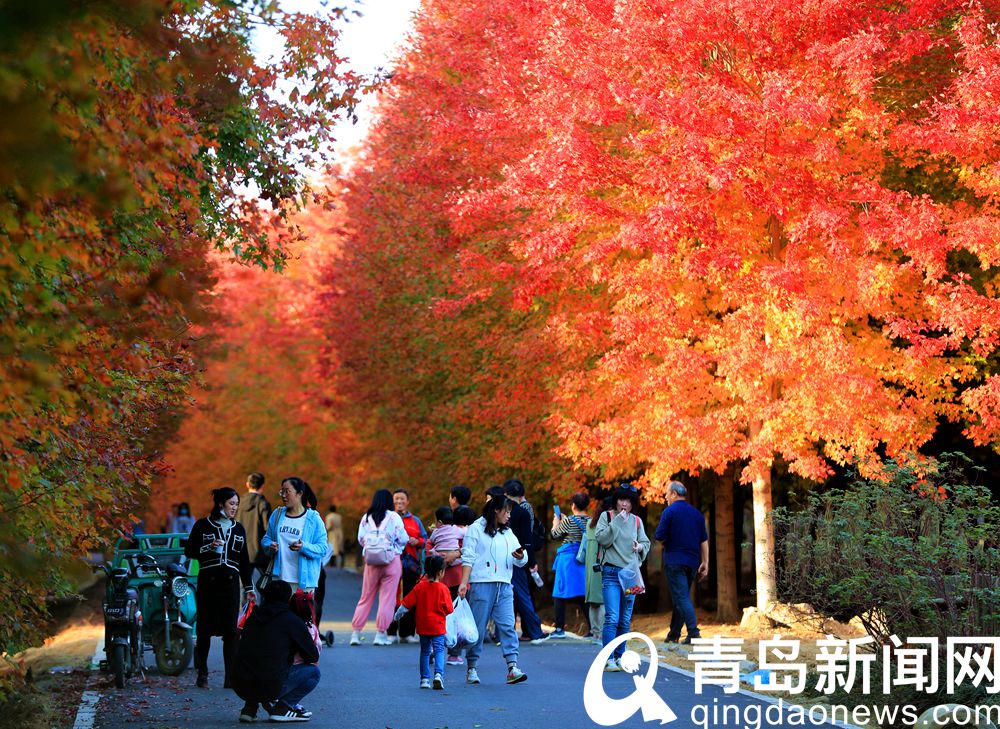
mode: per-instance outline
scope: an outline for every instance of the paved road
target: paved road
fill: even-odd
[[[479,665],[482,684],[474,686],[464,684],[464,668],[448,668],[444,691],[418,690],[418,645],[371,646],[375,622],[370,621],[362,647],[348,647],[349,621],[360,592],[360,577],[342,570],[330,571],[322,630],[333,629],[337,638],[335,647],[323,651],[320,664],[323,675],[319,688],[303,702],[315,713],[310,726],[368,729],[549,729],[556,727],[598,727],[588,716],[583,705],[583,680],[600,646],[576,640],[552,641],[540,646],[524,645],[519,663],[530,679],[525,683],[508,687],[504,682],[506,669],[499,648],[487,645]],[[139,682],[120,692],[102,685],[95,726],[99,729],[163,729],[186,727],[210,729],[235,727],[242,702],[230,691],[222,689],[221,644],[217,639],[210,654],[210,690],[195,689],[193,669],[173,679],[150,673],[145,683]],[[718,704],[767,706],[746,695],[727,696],[712,686],[696,697],[692,678],[661,668],[656,681],[657,692],[678,716],[671,729],[716,726],[742,727],[745,722],[703,720],[692,721],[691,706],[705,704],[710,712]],[[625,673],[604,674],[604,689],[612,698],[625,697],[634,691],[633,677]],[[659,726],[645,723],[638,712],[621,727]],[[760,726],[782,726],[765,720]]]

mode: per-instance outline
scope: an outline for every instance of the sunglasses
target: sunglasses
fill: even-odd
[[[619,486],[620,489],[627,491],[631,493],[637,493],[637,489],[633,485],[629,483],[621,483]]]

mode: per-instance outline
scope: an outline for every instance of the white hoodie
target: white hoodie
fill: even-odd
[[[511,553],[522,547],[511,529],[507,528],[491,537],[486,532],[486,519],[481,517],[468,527],[464,540],[462,552],[462,564],[473,566],[469,582],[496,582],[511,583],[513,565],[523,567],[528,561],[526,553],[517,561]]]
[[[368,534],[377,531],[384,533],[398,557],[404,551],[409,539],[402,520],[399,514],[393,510],[387,510],[380,525],[376,526],[371,518],[366,514],[359,523],[358,532],[358,542],[364,547]]]

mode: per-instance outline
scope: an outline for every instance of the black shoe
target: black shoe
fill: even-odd
[[[693,639],[701,639],[700,633],[696,634],[687,636],[679,642],[683,645],[690,645]]]
[[[256,703],[246,702],[239,716],[239,721],[242,723],[252,723],[257,721],[258,704]]]
[[[678,643],[680,640],[680,634],[676,635],[668,634],[664,640],[664,643]]]
[[[295,709],[289,706],[282,701],[277,701],[271,708],[269,712],[269,720],[272,722],[300,722],[309,721],[309,718],[304,716]]]
[[[201,688],[208,688],[208,676],[207,672],[198,672],[196,682],[196,687]]]

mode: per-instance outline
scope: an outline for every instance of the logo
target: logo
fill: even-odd
[[[630,719],[640,709],[645,722],[657,721],[662,725],[676,720],[677,716],[655,691],[655,681],[658,668],[656,647],[648,636],[637,632],[631,632],[620,636],[603,648],[596,657],[587,674],[584,686],[584,707],[592,721],[601,726],[616,726]],[[633,650],[625,650],[621,658],[622,669],[632,677],[636,689],[628,696],[621,699],[613,699],[606,695],[603,684],[604,667],[618,646],[625,644],[630,639],[641,640],[646,644],[653,659],[648,662],[649,670],[645,676],[636,675],[643,664],[641,656]]]

